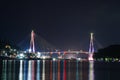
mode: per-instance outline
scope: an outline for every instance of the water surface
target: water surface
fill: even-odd
[[[120,69],[120,63],[118,62],[100,62],[86,61],[68,60],[54,60],[56,61],[50,60],[0,60],[0,79],[3,80],[115,80],[119,79]]]

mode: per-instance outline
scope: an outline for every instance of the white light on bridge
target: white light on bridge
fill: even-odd
[[[41,58],[45,59],[47,57],[44,56]]]
[[[29,53],[30,52],[33,50],[29,49]]]
[[[54,61],[57,59],[53,58],[53,62]]]
[[[19,53],[19,58],[24,58],[24,54],[22,52],[20,55]]]
[[[82,60],[80,59],[82,58],[77,58],[78,61]]]
[[[39,51],[37,54],[38,59],[39,58],[41,57],[41,53]]]

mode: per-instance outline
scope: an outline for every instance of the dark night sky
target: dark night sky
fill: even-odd
[[[113,44],[119,44],[120,42],[120,7],[119,2],[107,2],[99,0],[92,1],[90,0],[87,1],[85,0],[74,1],[76,0],[70,1],[60,1],[42,0],[34,1],[36,0],[31,1],[31,0],[26,1],[22,0],[18,1],[17,0],[13,1],[9,0],[8,1],[0,2],[0,38],[3,39],[8,39],[16,43],[17,44],[23,40],[26,36],[30,34],[31,30],[34,29],[36,33],[44,38],[50,43],[60,48],[64,48],[71,49],[69,48],[78,49],[82,49],[86,48],[87,49],[89,45],[89,32],[93,32],[95,36],[96,42],[104,47]]]

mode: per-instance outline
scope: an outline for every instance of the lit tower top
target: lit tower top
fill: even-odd
[[[94,53],[94,49],[93,38],[93,33],[90,33],[90,44],[89,49],[89,53]]]
[[[35,45],[34,40],[35,34],[33,30],[32,30],[31,34],[30,47],[30,52],[36,53],[35,52]]]

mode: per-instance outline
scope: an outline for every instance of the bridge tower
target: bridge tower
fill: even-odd
[[[32,30],[31,34],[30,47],[29,52],[35,53],[35,44],[34,40],[35,34],[33,30]]]
[[[88,60],[93,60],[94,47],[93,38],[93,33],[90,33],[90,40],[89,51],[89,55]]]

